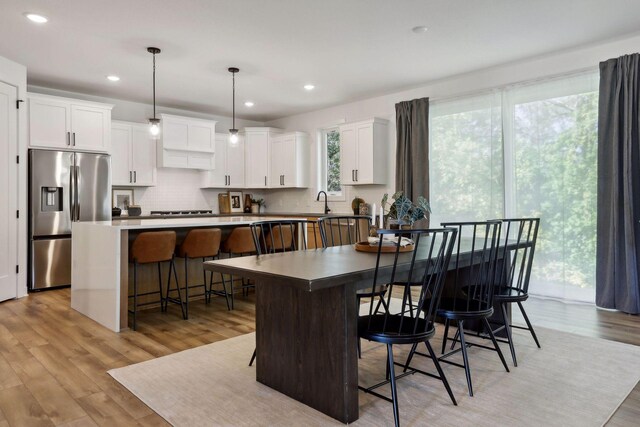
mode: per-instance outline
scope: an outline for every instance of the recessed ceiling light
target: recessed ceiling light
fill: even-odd
[[[419,34],[426,33],[428,30],[429,29],[425,26],[416,26],[412,28],[412,32]]]
[[[254,102],[250,101],[247,101],[243,104],[247,107],[253,107],[255,105]]]
[[[115,75],[109,75],[106,77],[109,81],[114,82],[116,82],[120,80],[120,77],[119,77]]]
[[[32,13],[24,13],[24,16],[28,19],[35,23],[41,24],[44,23],[48,22],[48,19],[44,16]]]
[[[304,89],[308,91],[310,91],[314,89],[316,87],[312,84],[306,84],[305,86],[304,84]]]

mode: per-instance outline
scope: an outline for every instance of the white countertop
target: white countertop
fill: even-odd
[[[209,226],[235,226],[248,225],[254,222],[269,220],[288,220],[307,219],[304,217],[297,218],[287,217],[279,217],[275,216],[271,217],[259,216],[229,216],[227,217],[204,217],[182,218],[135,219],[120,219],[109,221],[88,221],[73,224],[80,224],[110,227],[123,230],[128,229],[148,229],[171,228],[208,227]]]

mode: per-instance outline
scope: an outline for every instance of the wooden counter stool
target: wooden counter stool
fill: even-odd
[[[167,297],[171,282],[171,276],[173,272],[176,283],[178,282],[174,260],[174,252],[176,240],[176,233],[173,231],[157,231],[155,232],[143,232],[137,235],[133,243],[129,252],[129,257],[134,266],[133,295],[133,310],[129,310],[133,318],[133,330],[137,329],[138,296],[153,294],[153,292],[138,295],[137,272],[137,268],[138,264],[144,264],[157,263],[158,269],[158,278],[161,308],[162,312],[166,310],[166,299],[163,294],[162,283],[162,275],[161,262],[170,262],[168,281]],[[181,298],[180,303],[182,308]]]
[[[176,249],[177,256],[184,258],[185,274],[185,311],[188,319],[189,288],[188,275],[188,259],[194,259],[201,258],[203,262],[209,258],[214,259],[218,257],[220,247],[222,231],[217,228],[212,228],[208,229],[194,229],[189,231],[184,240]],[[210,297],[211,293],[223,295],[226,297],[227,306],[230,310],[228,294],[226,290],[226,286],[223,275],[222,277],[223,292],[217,291],[212,291],[213,281],[213,271],[210,276],[209,287],[207,287],[207,281],[206,272],[203,268],[203,284],[206,303],[210,302]]]
[[[243,256],[257,253],[256,252],[253,235],[250,227],[235,227],[223,243],[223,251],[229,254],[230,257],[234,256]],[[234,308],[234,292],[233,275],[231,275],[231,307]],[[249,288],[253,288],[255,286],[245,283],[245,278],[242,278],[242,284],[241,288],[244,294]]]

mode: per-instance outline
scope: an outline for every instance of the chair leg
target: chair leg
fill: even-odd
[[[357,348],[358,358],[359,359],[361,359],[362,355],[361,344],[361,338],[358,338]]]
[[[169,264],[169,269],[167,283],[167,287],[166,296],[164,300],[164,305],[161,304],[161,310],[162,312],[166,312],[168,307],[168,300],[170,296],[171,284],[171,280],[172,278],[174,265],[172,261]]]
[[[256,358],[256,349],[254,349],[254,351],[250,360],[249,366],[252,366]]]
[[[458,329],[455,334],[451,345],[450,350],[452,350],[454,349],[456,344],[459,339],[460,332]]]
[[[439,361],[428,339],[425,344],[437,370],[441,380],[443,383],[454,405],[457,406],[457,402],[454,396],[447,379],[442,369]],[[414,349],[416,345],[418,344],[414,344]]]
[[[231,309],[233,310],[235,309],[234,290],[234,282],[233,275],[230,275],[230,281],[231,299]]]
[[[504,324],[508,343],[512,357],[513,362],[515,367],[517,367],[517,360],[516,356],[515,349],[512,337],[512,332],[507,313],[506,306],[507,303],[501,303],[500,305],[503,323]]]
[[[441,354],[444,354],[448,337],[448,333],[450,324],[450,321],[447,317],[445,320],[445,326],[443,339],[442,344]]]
[[[417,348],[418,343],[415,343],[413,344],[404,366],[403,372],[406,372],[408,369],[410,365],[410,361],[411,362]]]
[[[137,329],[137,310],[138,312],[137,303],[138,292],[137,287],[137,261],[136,263],[134,259],[134,298],[133,319],[133,330],[136,331]]]
[[[504,367],[507,372],[510,372],[508,366],[501,350],[496,339],[494,334],[488,321],[487,318],[483,318],[484,324],[488,329],[488,332],[496,350],[501,360]]]
[[[183,315],[183,319],[187,320],[188,318],[188,307],[189,297],[188,293],[189,293],[188,271],[188,257],[186,256],[184,257],[185,277],[185,299]]]
[[[207,278],[206,271],[203,267],[203,284],[204,290],[205,302],[207,305],[210,301],[209,296],[209,291],[207,287]],[[203,262],[203,266],[204,266],[204,262],[206,262],[206,258],[204,257],[202,258]],[[211,275],[213,274],[212,272]]]
[[[163,311],[164,297],[163,293],[162,272],[161,263],[159,262],[157,263],[158,271],[158,278],[159,288],[160,298],[161,308],[161,312]]]
[[[389,380],[390,378],[392,399],[394,415],[395,427],[399,426],[399,411],[397,397],[397,392],[395,375],[393,353],[391,344],[387,344],[388,362]]]
[[[464,335],[464,326],[463,321],[458,321],[458,332],[460,339],[461,347],[461,351],[463,356],[464,366],[466,377],[468,385],[469,395],[473,398],[473,390],[472,386],[471,373],[468,359],[467,348]]]
[[[522,303],[519,300],[517,303],[519,307],[524,318],[528,328],[538,348],[542,348],[538,340],[537,336],[529,319],[523,307]]]

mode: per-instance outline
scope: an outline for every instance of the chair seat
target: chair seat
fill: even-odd
[[[358,336],[364,339],[377,342],[389,344],[409,344],[423,342],[434,336],[435,332],[435,327],[432,323],[427,327],[425,319],[419,318],[415,334],[413,330],[416,320],[407,316],[395,315],[390,315],[386,317],[386,325],[384,313],[379,315],[365,316],[358,317]],[[402,330],[400,330],[400,324],[402,320]]]
[[[494,311],[492,307],[487,308],[486,303],[476,300],[470,300],[458,298],[450,298],[442,297],[438,311],[438,316],[450,319],[451,320],[465,320],[486,318],[492,316]],[[427,307],[429,304],[425,304]]]
[[[524,301],[528,299],[528,294],[522,290],[514,287],[502,286],[500,287],[496,287],[495,290],[494,301],[503,302],[513,302]]]

